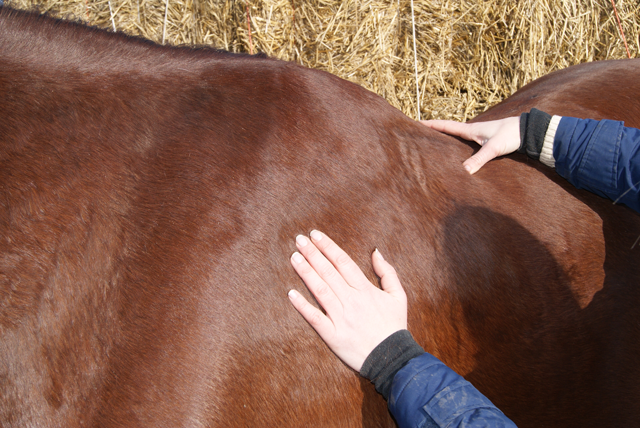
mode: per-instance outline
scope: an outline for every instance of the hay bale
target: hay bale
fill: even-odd
[[[410,117],[417,118],[411,10],[410,0],[245,0],[169,0],[168,4],[161,0],[7,0],[6,4],[19,8],[46,11],[63,18],[78,19],[100,27],[112,28],[160,42],[191,45],[209,45],[234,52],[263,52],[270,56],[325,70],[361,85],[379,94]],[[582,62],[627,57],[610,0],[435,0],[414,1],[421,117],[467,120],[507,97],[524,84],[552,71]],[[616,4],[632,57],[637,57],[640,51],[640,4],[627,0],[617,0]],[[251,29],[250,41],[247,21],[248,11]]]

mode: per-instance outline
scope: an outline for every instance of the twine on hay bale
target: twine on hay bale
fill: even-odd
[[[251,41],[256,52],[327,71],[357,83],[379,94],[410,117],[417,118],[410,0],[168,0],[146,0],[5,0],[6,4],[19,8],[47,11],[59,17],[77,19],[105,28],[115,27],[119,30],[161,42],[165,31],[167,44],[204,44],[235,52],[249,52],[249,36],[247,22],[251,23]],[[414,2],[421,117],[467,120],[507,97],[525,84],[551,71],[587,61],[623,58],[627,56],[614,15],[611,0],[428,0]],[[634,0],[617,0],[615,4],[632,57],[638,57],[640,50],[640,4]]]

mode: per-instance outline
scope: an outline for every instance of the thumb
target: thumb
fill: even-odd
[[[406,299],[406,295],[395,270],[382,256],[378,249],[376,248],[372,255],[372,263],[376,274],[380,277],[382,289],[389,294],[397,298]]]
[[[470,173],[468,174],[473,174],[476,172],[488,162],[498,156],[498,154],[492,146],[484,144],[478,152],[469,158],[463,163],[463,167]]]

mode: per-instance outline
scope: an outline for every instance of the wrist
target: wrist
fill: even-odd
[[[548,167],[555,168],[555,159],[553,155],[553,151],[555,136],[559,124],[562,117],[554,115],[551,119],[546,132],[544,138],[542,149],[540,155],[539,160]]]
[[[377,346],[369,355],[364,362],[360,371],[361,375],[371,381],[375,386],[377,391],[387,400],[390,392],[393,379],[398,371],[404,367],[410,360],[425,353],[424,349],[415,341],[408,330],[399,330],[388,337]]]
[[[533,108],[529,113],[522,113],[520,117],[520,137],[521,143],[518,152],[525,153],[532,158],[538,160],[542,151],[546,133],[552,118],[549,114]]]

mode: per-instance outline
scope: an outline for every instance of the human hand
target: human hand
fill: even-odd
[[[421,123],[435,130],[476,142],[482,146],[479,151],[463,163],[464,168],[472,175],[476,172],[489,161],[497,157],[515,152],[520,146],[520,117],[510,117],[504,119],[485,122],[465,123],[443,120],[433,120],[421,121]]]
[[[319,303],[326,310],[326,315],[309,303],[301,294],[294,290],[289,291],[289,297],[293,305],[317,332],[335,354],[350,367],[359,372],[366,358],[378,344],[395,332],[407,328],[407,299],[394,268],[383,259],[377,249],[372,255],[372,261],[375,272],[381,278],[382,290],[371,283],[352,259],[329,238],[320,232],[315,230],[310,233],[312,242],[301,234],[296,237],[296,243],[300,253],[294,253],[291,258],[292,265]]]

